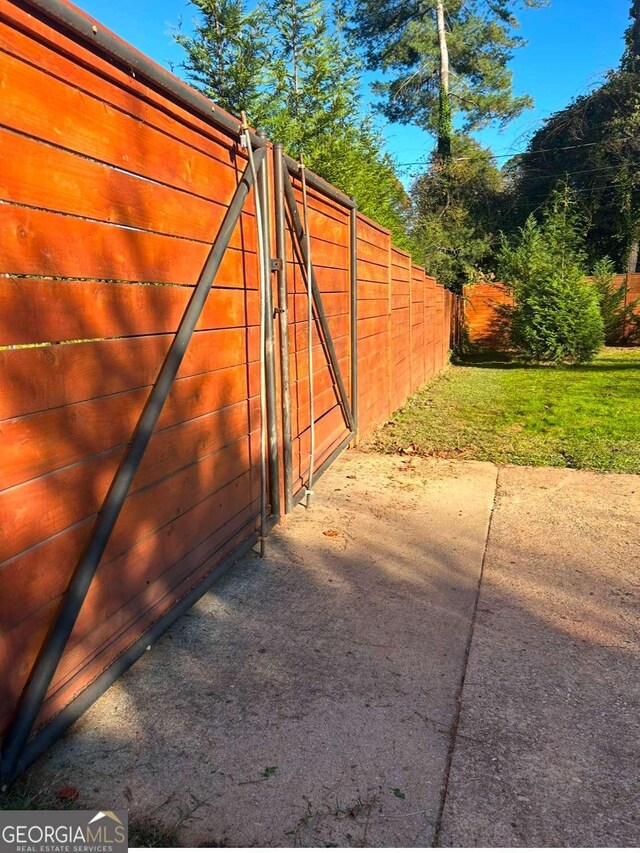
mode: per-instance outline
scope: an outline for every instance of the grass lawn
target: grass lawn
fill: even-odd
[[[605,348],[592,364],[577,366],[527,366],[515,361],[479,360],[451,368],[413,396],[364,446],[386,452],[405,451],[427,456],[471,459],[524,465],[581,468],[609,471],[640,473],[640,348]]]

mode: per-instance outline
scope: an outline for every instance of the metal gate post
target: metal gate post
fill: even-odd
[[[248,165],[235,191],[191,298],[137,424],[123,459],[113,479],[98,515],[90,537],[80,557],[62,602],[18,702],[15,713],[4,739],[0,761],[0,778],[4,784],[14,779],[16,766],[23,752],[41,710],[51,683],[125,501],[127,494],[163,408],[214,281],[253,182]],[[266,152],[264,147],[255,152],[256,169],[263,168]]]
[[[357,434],[358,430],[358,339],[357,312],[357,207],[350,209],[350,296],[351,318],[351,406],[353,418],[352,430]]]
[[[289,352],[287,268],[286,234],[284,188],[284,165],[282,144],[276,143],[273,149],[274,175],[276,253],[277,257],[278,310],[280,338],[280,360],[282,404],[282,423],[285,512],[290,513],[293,508],[293,474]]]
[[[278,519],[280,515],[280,482],[277,425],[276,382],[274,348],[274,315],[271,273],[268,273],[268,283],[265,296],[266,303],[265,312],[265,355],[267,411],[268,467],[269,475],[268,479],[271,514]],[[269,272],[271,261],[271,233],[269,207],[271,200],[269,189],[268,164],[266,158],[258,175],[258,189],[261,201],[260,205],[264,228],[264,259],[265,269]],[[261,131],[257,135],[266,142],[266,133]]]

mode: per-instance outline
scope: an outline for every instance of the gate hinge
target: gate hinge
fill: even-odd
[[[282,258],[270,258],[270,268],[271,272],[278,272],[283,270],[283,262]]]

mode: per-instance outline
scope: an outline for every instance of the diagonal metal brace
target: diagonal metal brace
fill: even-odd
[[[325,312],[313,265],[311,265],[311,281],[314,306],[316,317],[321,327],[332,371],[338,387],[341,402],[349,430],[355,433],[355,423],[353,414],[339,366],[337,356]],[[284,187],[285,195],[295,231],[299,251],[305,268],[308,262],[304,231],[287,166],[283,164],[284,176]],[[351,369],[355,370],[357,366],[353,365]]]
[[[90,538],[81,555],[62,602],[18,702],[13,718],[3,742],[0,764],[0,778],[5,786],[15,778],[17,766],[42,707],[51,683],[125,501],[127,494],[163,408],[214,281],[253,182],[251,172],[248,166],[242,175],[166,357],[136,426],[124,457],[114,477],[95,522]],[[261,148],[254,153],[256,172],[263,166],[267,149]]]

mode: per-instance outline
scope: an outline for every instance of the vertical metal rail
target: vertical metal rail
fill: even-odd
[[[339,366],[338,361],[323,305],[321,296],[313,268],[311,266],[311,282],[316,316],[321,328],[332,371],[337,384],[341,403],[350,432],[354,432],[353,414]],[[305,236],[288,170],[285,164],[283,180],[285,196],[292,220],[298,248],[305,268],[307,263],[307,255],[305,243]]]
[[[277,263],[278,304],[281,384],[282,432],[285,512],[290,513],[293,508],[293,474],[289,352],[287,265],[286,233],[284,187],[285,169],[282,144],[275,144],[273,150],[274,176],[275,228]]]
[[[141,414],[124,457],[115,475],[99,512],[89,540],[80,557],[53,624],[45,640],[21,695],[13,718],[4,739],[0,761],[0,779],[10,781],[43,705],[47,693],[126,498],[127,494],[163,408],[214,281],[253,182],[249,167],[247,166],[236,189],[193,293],[148,399]],[[267,150],[261,148],[254,154],[257,171],[263,167]]]
[[[306,254],[305,275],[307,290],[307,332],[309,419],[309,468],[306,487],[306,508],[310,509],[312,504],[315,461],[315,394],[313,348],[313,333],[314,325],[312,279],[312,258],[308,208],[308,201],[306,175],[303,159],[301,154],[300,167],[303,213],[303,226],[305,234],[305,250]]]
[[[358,360],[357,295],[357,208],[353,207],[350,212],[350,297],[351,319],[351,406],[353,418],[352,430],[357,434],[358,430]]]
[[[267,451],[267,387],[265,352],[266,348],[265,295],[268,284],[269,275],[265,266],[265,256],[264,247],[266,236],[264,232],[264,219],[262,215],[262,201],[251,141],[248,131],[248,125],[245,112],[241,112],[243,134],[241,138],[241,144],[247,151],[249,166],[255,184],[254,203],[259,274],[259,335],[260,401],[259,457],[260,469],[260,530],[259,549],[260,557],[264,558],[266,554],[268,470]]]
[[[269,210],[270,200],[268,168],[266,159],[258,177],[258,189],[261,200],[261,210],[264,226],[264,262],[267,279],[265,293],[265,347],[267,410],[267,431],[269,476],[268,480],[271,515],[280,518],[280,484],[278,450],[275,359],[274,350],[274,313],[271,275],[270,271],[271,257],[271,226]],[[266,133],[261,131],[257,135],[266,142]]]

